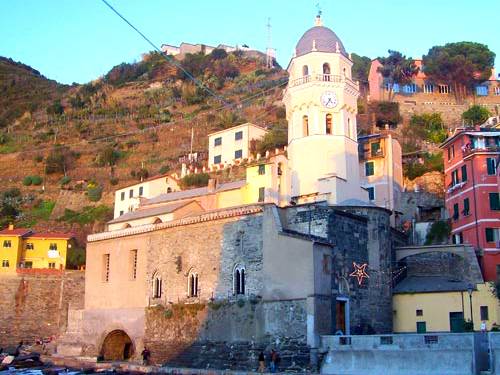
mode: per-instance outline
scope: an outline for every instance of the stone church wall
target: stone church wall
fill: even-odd
[[[2,293],[0,300],[0,347],[17,344],[19,341],[32,342],[37,339],[57,336],[65,330],[66,327],[68,308],[83,308],[84,282],[84,272],[78,271],[66,271],[62,273],[57,272],[45,274],[41,272],[33,272],[25,275],[0,276],[0,289]]]

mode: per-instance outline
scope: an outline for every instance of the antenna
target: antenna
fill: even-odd
[[[275,50],[272,47],[271,31],[271,27],[270,18],[268,18],[267,25],[266,24],[267,30],[267,38],[266,59],[266,68],[271,69],[274,67]]]

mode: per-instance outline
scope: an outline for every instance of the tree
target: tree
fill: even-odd
[[[377,69],[382,75],[389,86],[389,96],[388,100],[392,101],[394,94],[393,88],[395,84],[405,85],[411,83],[415,75],[418,73],[419,69],[411,58],[408,58],[398,51],[388,50],[389,56],[380,58],[379,57],[379,62],[383,65]]]
[[[378,101],[374,101],[369,104],[369,111],[375,115],[376,126],[384,126],[387,124],[392,127],[396,127],[401,120],[401,115],[399,109],[399,103],[395,102],[385,101],[376,102]]]
[[[288,144],[288,138],[287,127],[286,122],[279,124],[271,129],[264,137],[256,142],[256,151],[263,154],[267,151],[275,150],[273,149],[280,148]]]
[[[457,100],[463,99],[467,94],[467,90],[472,90],[474,86],[489,79],[492,69],[494,65],[495,55],[486,45],[472,42],[459,42],[457,43],[449,43],[442,46],[435,46],[431,48],[427,54],[423,56],[424,71],[428,78],[433,81],[439,83],[447,84],[452,87]]]
[[[58,173],[62,173],[66,174],[75,156],[74,152],[68,147],[59,145],[53,148],[47,157],[45,161],[45,173],[48,174]]]
[[[439,113],[424,113],[419,115],[413,115],[410,120],[409,127],[409,135],[412,139],[413,137],[412,142],[415,143],[415,138],[429,141],[433,143],[438,144],[442,143],[447,137],[447,131],[445,127],[444,123]]]
[[[215,60],[225,59],[227,56],[227,52],[223,49],[216,48],[210,54],[212,59]]]
[[[353,78],[360,81],[364,82],[368,82],[368,77],[371,64],[371,58],[364,56],[360,56],[352,52],[351,57],[353,62],[352,73]]]
[[[64,112],[64,108],[61,103],[60,101],[55,101],[54,103],[47,107],[46,111],[48,115],[62,115]]]
[[[470,107],[467,111],[463,112],[462,119],[469,125],[480,125],[484,123],[491,115],[490,111],[486,108],[478,105],[475,105]]]

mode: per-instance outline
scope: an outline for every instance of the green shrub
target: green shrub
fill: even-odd
[[[86,261],[86,249],[84,248],[79,247],[75,246],[71,246],[73,247],[68,248],[67,255],[66,268],[73,269],[79,269],[80,267],[85,265]]]
[[[165,174],[169,172],[170,170],[170,166],[168,165],[164,165],[160,168],[159,173],[161,174]]]
[[[43,156],[41,155],[37,155],[34,157],[34,161],[37,163],[39,163],[43,161]]]
[[[375,117],[377,126],[383,126],[387,124],[393,127],[399,125],[397,124],[401,121],[401,117],[399,109],[399,103],[395,102],[388,102],[383,101],[379,102],[372,102],[370,105],[370,111],[375,114]]]
[[[136,171],[137,170],[132,170],[130,174],[131,174],[132,177],[137,179],[140,181],[141,181],[148,178],[149,177],[149,173],[147,169],[143,168],[141,168]]]
[[[199,173],[197,174],[193,174],[187,175],[181,179],[181,185],[183,188],[198,187],[206,186],[208,184],[209,176],[207,173]]]
[[[22,182],[24,186],[31,186],[33,182],[32,183],[32,178],[31,176],[28,176],[24,177],[24,178]]]
[[[432,225],[426,237],[425,245],[428,245],[446,243],[449,236],[451,232],[451,224],[447,221],[435,221]]]
[[[62,186],[67,185],[71,180],[72,179],[68,176],[64,176],[60,179],[59,184]]]
[[[111,177],[113,178],[110,178],[110,184],[114,186],[118,184],[119,180],[119,179],[115,177]]]
[[[42,184],[43,180],[40,176],[31,176],[32,182],[33,185],[38,186]]]
[[[463,112],[462,117],[465,122],[470,125],[480,125],[484,123],[491,115],[490,111],[486,108],[478,105],[475,105],[470,107],[467,111]]]
[[[87,195],[90,201],[95,202],[99,201],[101,199],[102,195],[102,190],[103,190],[101,186],[91,186],[87,188]]]
[[[65,209],[63,216],[60,217],[56,220],[66,222],[70,224],[77,223],[75,224],[83,225],[92,223],[97,222],[103,222],[108,220],[112,218],[112,214],[113,212],[111,208],[104,205],[100,205],[95,207],[87,206],[85,207],[79,212],[68,209]]]

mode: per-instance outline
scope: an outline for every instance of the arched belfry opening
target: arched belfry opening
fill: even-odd
[[[131,339],[125,331],[121,330],[114,330],[107,335],[103,342],[101,350],[101,354],[104,360],[109,361],[121,361],[130,359],[134,353],[134,348],[133,343]]]

